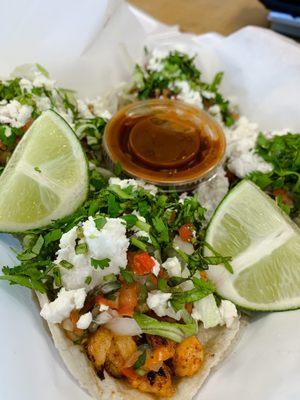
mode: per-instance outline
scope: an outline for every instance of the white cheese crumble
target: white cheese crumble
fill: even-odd
[[[218,168],[214,176],[207,180],[199,184],[197,191],[199,203],[206,209],[205,217],[209,221],[213,213],[220,202],[227,193],[229,188],[229,182],[226,176],[223,168]]]
[[[265,135],[267,139],[270,139],[276,136],[283,136],[289,133],[291,133],[291,130],[287,128],[286,129],[270,131],[264,132],[264,136]]]
[[[259,156],[254,151],[256,141],[259,131],[257,124],[249,122],[249,120],[243,116],[239,118],[234,127],[225,129],[228,144],[227,151],[227,156],[229,157],[228,166],[229,170],[240,178],[242,178],[254,171],[268,172],[272,170],[272,165],[266,162]]]
[[[92,317],[92,313],[90,312],[88,312],[84,314],[80,316],[80,317],[76,324],[77,328],[82,329],[88,329],[91,323],[93,318]]]
[[[187,193],[188,192],[185,192],[180,194],[178,202],[181,204],[184,204],[185,200],[190,197],[189,196]]]
[[[99,308],[99,310],[100,312],[105,311],[107,311],[109,308],[109,306],[102,304],[101,304]]]
[[[209,99],[215,99],[216,95],[215,93],[207,90],[202,90],[202,92],[201,93],[204,98]]]
[[[209,107],[208,111],[214,118],[215,119],[222,125],[223,123],[222,115],[220,107],[218,104],[214,104],[213,106]]]
[[[180,277],[182,273],[181,263],[180,262],[176,256],[169,258],[162,264],[162,266],[167,272],[170,277],[174,277],[175,276]]]
[[[129,179],[122,179],[115,177],[111,177],[109,180],[109,185],[116,185],[120,186],[121,189],[124,189],[130,186],[135,190],[139,188],[139,187],[144,189],[148,191],[153,195],[155,196],[157,194],[158,188],[155,186],[150,184],[146,184],[143,180]]]
[[[84,288],[73,290],[66,290],[63,287],[58,294],[57,298],[54,301],[44,305],[40,313],[41,316],[49,322],[54,323],[61,323],[64,319],[68,318],[71,312],[75,309],[80,309],[83,307],[86,296],[86,292]]]
[[[187,278],[188,276],[189,275],[185,276],[182,275],[186,275],[186,271],[182,272],[182,270],[180,262],[177,257],[169,257],[162,265],[163,267],[167,272],[170,277],[176,276],[180,276],[184,278]]]
[[[94,115],[105,119],[108,120],[112,117],[112,114],[116,112],[118,108],[118,106],[116,96],[112,93],[108,96],[101,97],[97,97],[94,99],[87,99],[86,98],[85,103],[89,105],[90,109],[92,109]]]
[[[180,89],[180,91],[177,95],[176,98],[189,104],[194,105],[202,109],[203,107],[202,98],[200,92],[192,89],[187,81],[179,81],[179,80],[174,82],[174,86]]]
[[[0,105],[0,124],[8,124],[15,128],[19,128],[25,125],[29,120],[31,116],[33,109],[31,106],[26,105],[22,105],[19,101],[15,100],[11,100],[5,105]]]
[[[175,312],[173,308],[171,306],[169,301],[172,295],[171,293],[164,293],[158,290],[157,291],[153,291],[148,293],[147,302],[148,307],[154,311],[159,317],[168,316],[176,320],[180,320],[182,316],[182,315],[181,311]]]
[[[151,56],[148,61],[147,64],[147,69],[151,70],[152,71],[160,72],[163,68],[164,66],[164,62],[163,64],[162,59],[166,58],[168,56],[169,52],[170,51],[155,49],[153,49],[152,53],[151,51]]]
[[[129,246],[129,240],[126,236],[126,227],[123,220],[116,218],[108,218],[103,228],[98,230],[92,217],[91,217],[82,224],[83,237],[83,241],[87,244],[88,250],[86,254],[76,254],[75,249],[77,237],[77,227],[75,227],[63,235],[60,241],[60,248],[57,253],[57,258],[54,263],[58,264],[63,260],[70,262],[74,267],[70,269],[60,268],[63,286],[68,289],[75,289],[80,287],[93,288],[102,282],[103,277],[112,273],[118,275],[121,268],[125,268],[127,264],[127,250]],[[91,264],[91,258],[98,260],[109,258],[109,266],[103,269],[99,268],[95,269]],[[87,276],[91,277],[90,284],[85,283]]]
[[[29,80],[25,78],[22,78],[19,83],[20,86],[22,90],[31,91],[33,88],[32,82]]]
[[[190,275],[190,271],[185,265],[182,269],[181,263],[176,256],[175,257],[171,257],[166,260],[162,265],[162,266],[167,272],[170,277],[177,277],[188,278]],[[189,280],[180,284],[179,286],[183,291],[187,291],[192,289],[195,287],[194,286],[191,280]]]
[[[45,87],[46,89],[51,91],[52,90],[55,88],[55,81],[48,78],[43,74],[38,72],[36,72],[36,74],[33,80],[33,86],[38,88],[39,87]]]
[[[227,328],[230,328],[232,325],[234,321],[238,316],[238,313],[235,305],[230,301],[226,300],[222,300],[219,309],[220,313],[223,323],[224,324],[225,324]]]
[[[45,96],[40,96],[42,97],[36,96],[34,98],[38,109],[42,112],[47,110],[51,108],[51,102],[49,98]]]
[[[94,117],[89,108],[87,103],[84,101],[80,99],[77,99],[77,104],[78,110],[80,117],[85,118],[92,118]]]

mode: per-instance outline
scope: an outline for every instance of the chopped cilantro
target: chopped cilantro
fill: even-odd
[[[125,269],[121,269],[120,272],[121,275],[127,285],[128,285],[134,282],[134,275],[132,271],[129,271]]]
[[[105,258],[100,260],[92,258],[91,259],[91,264],[95,269],[99,268],[103,270],[104,269],[108,267],[109,267],[110,261],[110,259],[109,258]]]
[[[59,229],[55,229],[48,232],[44,237],[45,242],[45,246],[46,246],[51,243],[56,241],[60,240],[60,239],[62,235],[62,230],[58,228]]]
[[[172,294],[171,303],[171,304],[175,311],[179,311],[179,310],[183,309],[186,303],[191,303],[199,300],[207,296],[215,291],[215,289],[213,285],[209,281],[205,281],[202,279],[198,279],[197,284],[195,288],[187,291],[181,292],[176,292]]]
[[[34,254],[38,255],[40,252],[44,244],[44,239],[42,235],[39,235],[36,241],[31,250]]]
[[[137,223],[138,219],[135,215],[129,214],[127,215],[125,215],[121,217],[126,223],[128,229],[132,228]]]
[[[130,242],[131,244],[139,249],[144,250],[142,251],[146,251],[148,246],[146,246],[148,245],[135,237],[131,237]]]
[[[61,275],[59,268],[56,267],[54,268],[53,269],[54,282],[57,287],[61,287],[62,284]]]
[[[72,269],[74,267],[72,263],[71,263],[66,260],[61,260],[59,264],[64,268],[67,269]]]
[[[268,139],[261,133],[258,136],[255,149],[258,155],[273,166],[273,171],[266,173],[258,171],[252,172],[248,177],[257,185],[271,195],[276,198],[277,204],[286,212],[291,214],[291,216],[296,216],[300,210],[300,134],[295,134],[287,133],[286,135],[278,136]]]
[[[169,290],[168,285],[168,284],[167,280],[159,277],[157,282],[157,286],[158,290],[161,290],[159,291],[165,292]]]
[[[101,216],[94,218],[94,221],[97,229],[100,230],[105,226],[106,222],[106,218]]]
[[[137,360],[134,364],[134,366],[133,366],[135,370],[139,369],[140,368],[145,364],[146,360],[146,356],[147,354],[145,349],[139,356]]]
[[[75,253],[78,254],[86,254],[88,252],[88,248],[86,243],[80,243],[76,245],[75,249]]]
[[[114,173],[117,177],[121,175],[122,171],[122,167],[120,163],[118,161],[114,166],[113,171]]]
[[[110,217],[114,218],[118,216],[120,213],[121,212],[120,203],[117,199],[115,195],[113,193],[109,193],[107,199],[107,204],[108,208],[107,211]]]

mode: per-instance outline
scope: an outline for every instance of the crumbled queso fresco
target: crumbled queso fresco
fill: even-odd
[[[55,263],[59,264],[63,259],[73,265],[73,269],[60,268],[63,284],[66,289],[88,288],[89,290],[95,287],[101,283],[104,276],[111,274],[118,274],[121,268],[125,268],[127,264],[127,251],[129,244],[129,240],[126,236],[126,229],[124,221],[118,218],[108,218],[104,226],[101,230],[97,229],[93,218],[89,217],[80,227],[76,226],[62,236],[60,243],[60,249],[57,253],[57,257]],[[82,237],[77,244],[87,244],[88,252],[84,254],[76,254],[76,242],[78,239],[78,228],[82,233]],[[109,266],[104,269],[99,268],[95,269],[91,264],[91,259],[103,260],[102,259],[109,259]],[[86,283],[88,278],[90,282]]]
[[[63,287],[58,294],[57,298],[53,302],[44,305],[41,311],[41,316],[51,323],[60,323],[70,315],[71,311],[80,309],[83,307],[86,296],[86,289],[82,288],[74,290],[67,290]]]

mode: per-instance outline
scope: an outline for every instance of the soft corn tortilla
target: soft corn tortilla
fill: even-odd
[[[122,381],[114,378],[104,372],[105,379],[101,381],[95,372],[87,356],[80,346],[74,344],[66,336],[62,328],[57,324],[48,323],[49,328],[53,338],[54,343],[70,373],[77,379],[83,389],[85,389],[91,396],[94,400],[152,400],[158,398],[153,395],[144,393],[132,388]],[[204,329],[200,326],[198,337],[203,344],[205,349],[205,360],[203,366],[198,373],[191,377],[181,378],[176,385],[176,393],[172,398],[178,400],[189,400],[193,398],[199,390],[212,369],[217,366],[228,353],[236,339],[240,326],[240,322],[238,318],[230,329],[223,327],[219,327],[208,329]],[[37,294],[41,308],[49,301],[46,295]]]

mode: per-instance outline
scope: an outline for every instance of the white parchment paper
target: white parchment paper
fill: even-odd
[[[104,93],[119,82],[129,79],[134,60],[141,59],[144,45],[175,48],[199,55],[198,62],[205,78],[210,79],[218,70],[226,71],[222,90],[227,95],[233,97],[240,107],[241,112],[264,129],[274,129],[289,128],[295,131],[300,131],[299,95],[300,91],[300,46],[294,42],[264,29],[247,27],[227,37],[211,33],[197,37],[189,34],[179,34],[176,28],[166,27],[132,8],[120,0],[52,0],[47,2],[40,0],[14,0],[1,3],[0,75],[5,76],[19,64],[38,62],[46,67],[54,78],[63,86],[76,89],[83,96],[91,97]],[[203,400],[254,400],[298,400],[300,396],[299,370],[300,366],[300,313],[296,311],[269,315],[255,318],[233,353],[211,377],[198,396]],[[11,400],[88,400],[88,395],[81,390],[67,372],[55,351],[29,291],[23,288],[11,287],[0,281],[0,399]],[[14,244],[7,236],[0,239],[0,264],[13,262],[10,246]]]

